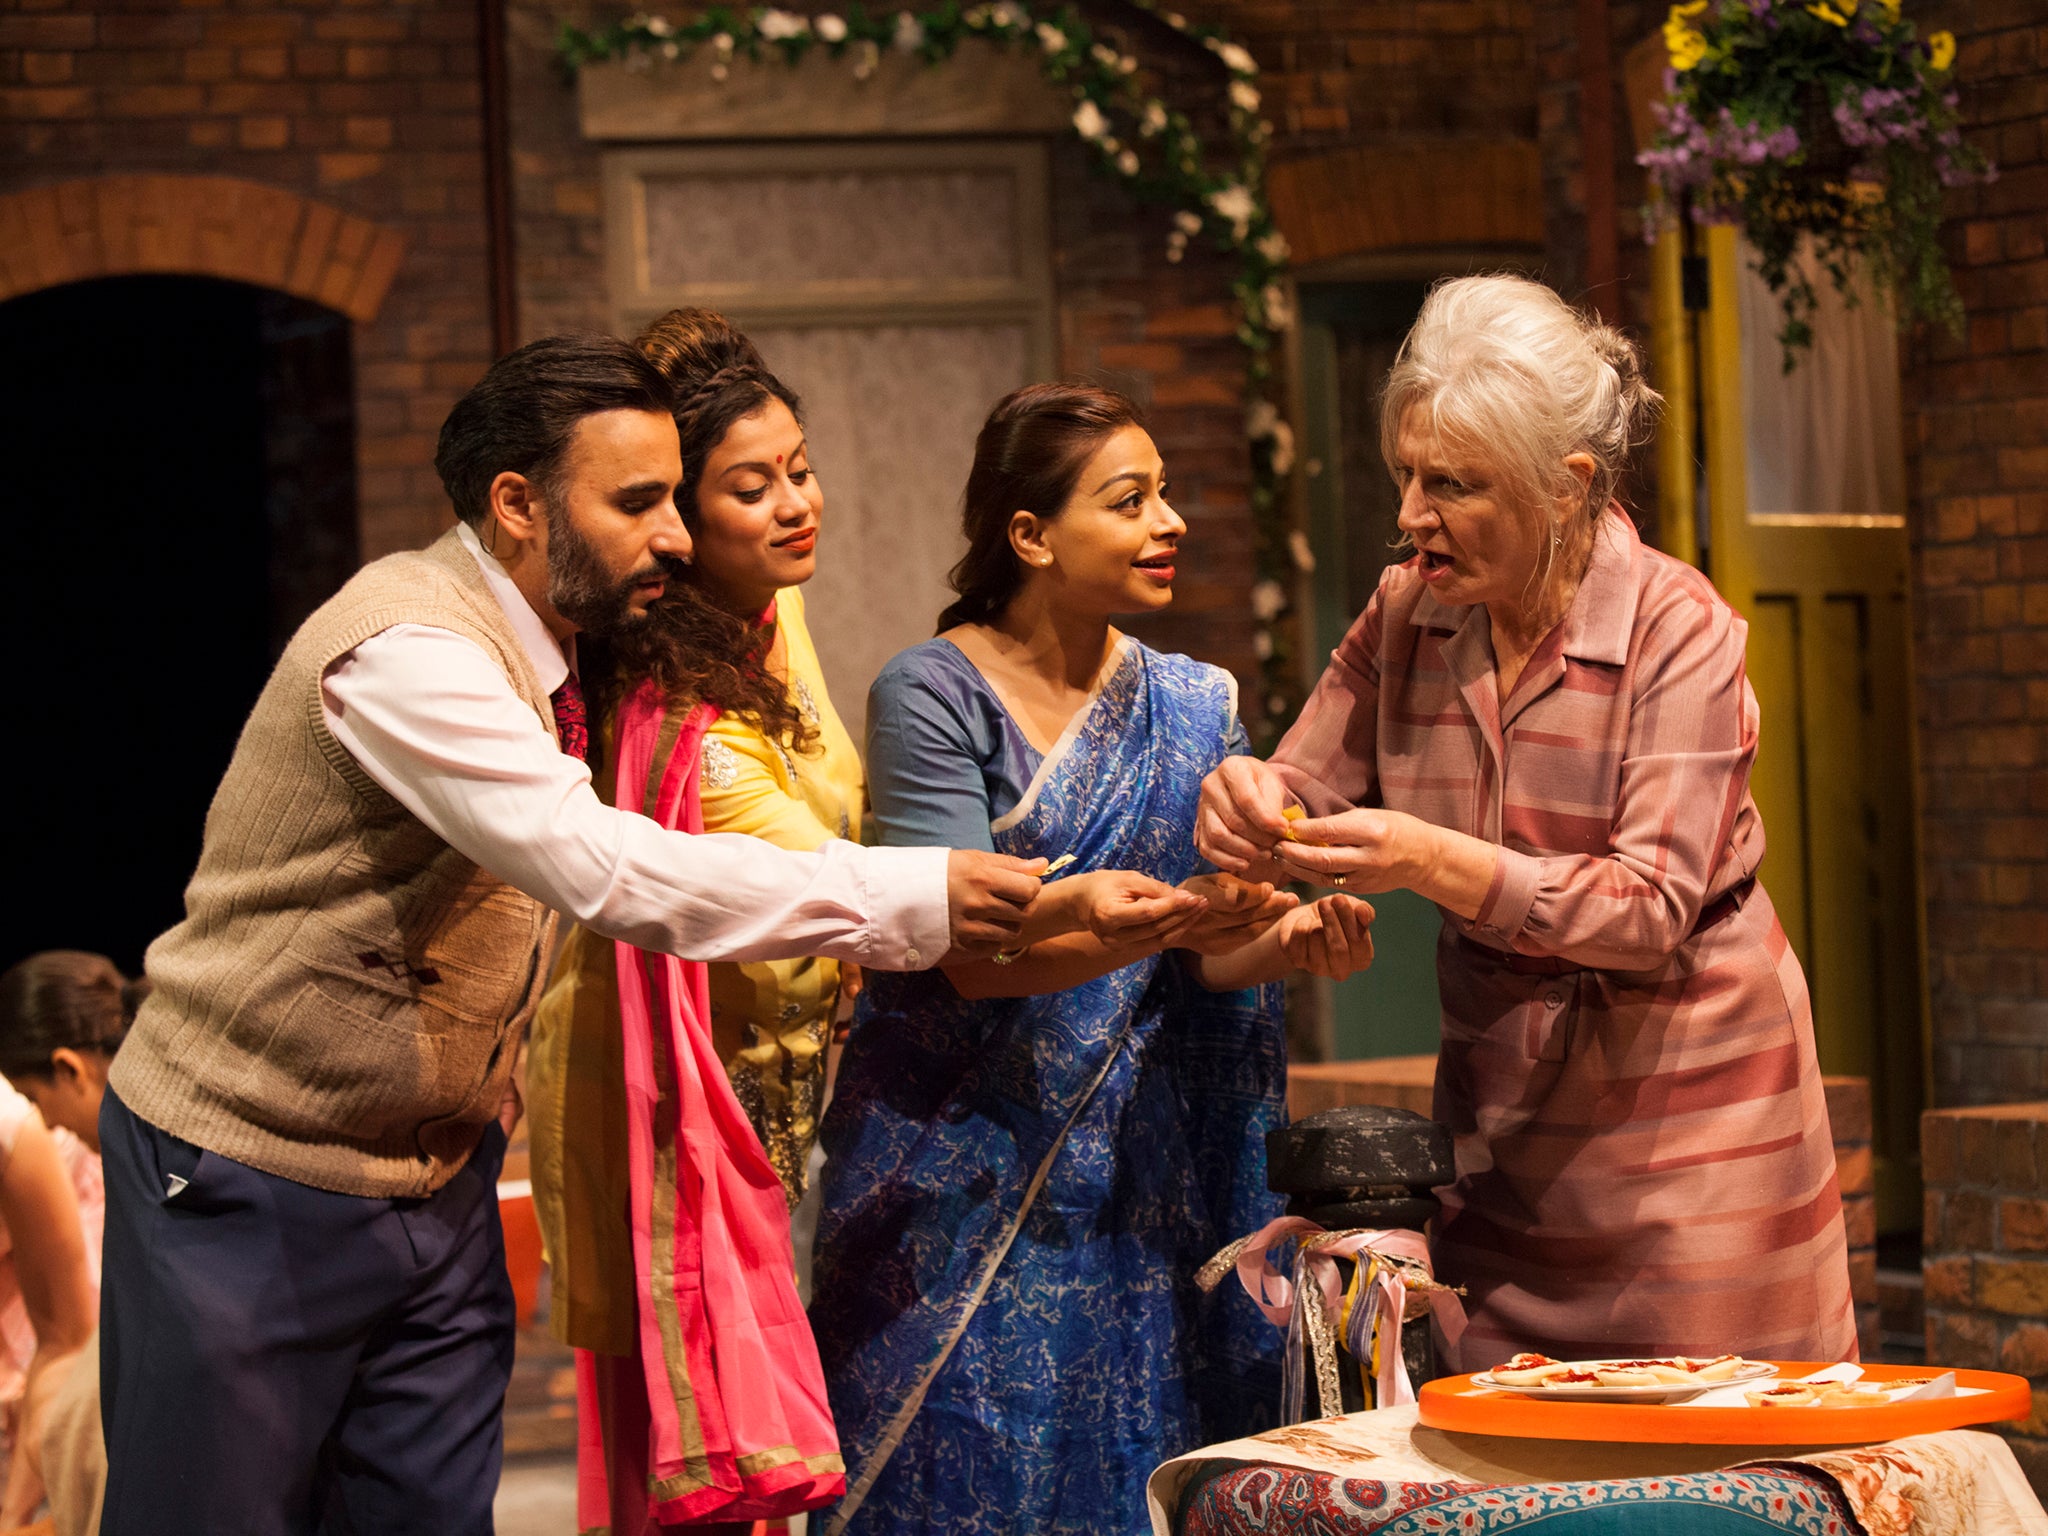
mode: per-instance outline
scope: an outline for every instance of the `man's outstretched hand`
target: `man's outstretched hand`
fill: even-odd
[[[1042,858],[1026,860],[989,852],[955,849],[949,855],[947,888],[952,946],[940,963],[955,964],[984,959],[1018,945],[1026,910],[1037,895],[1047,861]]]

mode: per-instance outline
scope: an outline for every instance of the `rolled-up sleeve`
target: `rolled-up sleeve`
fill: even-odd
[[[1711,890],[1726,889],[1754,873],[1762,838],[1736,842],[1737,821],[1746,802],[1757,741],[1757,708],[1744,671],[1746,624],[1718,600],[1689,595],[1655,616],[1638,649],[1609,853],[1605,855],[1535,855],[1503,847],[1491,888],[1474,926],[1525,954],[1559,957],[1590,968],[1633,970],[1663,965],[1692,931]]]

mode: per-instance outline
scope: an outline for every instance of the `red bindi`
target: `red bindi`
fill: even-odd
[[[775,457],[776,462],[780,464],[784,457],[778,453]]]

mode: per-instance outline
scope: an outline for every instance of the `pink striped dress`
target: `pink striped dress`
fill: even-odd
[[[1437,957],[1444,1018],[1434,1111],[1455,1133],[1458,1171],[1432,1244],[1439,1276],[1469,1288],[1461,1369],[1481,1369],[1525,1348],[1565,1357],[1738,1353],[1781,1359],[1854,1360],[1856,1344],[1840,1198],[1804,977],[1757,874],[1766,838],[1748,789],[1759,719],[1744,667],[1745,624],[1698,571],[1644,546],[1617,507],[1602,521],[1589,570],[1570,611],[1500,702],[1486,611],[1438,604],[1409,562],[1390,569],[1273,759],[1313,813],[1379,804],[1499,845],[1494,884],[1476,921],[1447,914]]]

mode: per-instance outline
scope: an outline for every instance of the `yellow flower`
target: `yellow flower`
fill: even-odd
[[[1704,35],[1688,24],[1687,18],[1700,14],[1707,8],[1709,0],[1690,0],[1690,3],[1672,5],[1663,28],[1663,34],[1672,67],[1679,72],[1689,71],[1698,65],[1709,51]]]
[[[1946,72],[1954,62],[1956,51],[1956,42],[1953,34],[1946,30],[1931,34],[1927,41],[1930,52],[1930,67],[1936,72]]]
[[[1899,18],[1901,6],[1901,0],[1879,0],[1887,14],[1888,19],[1895,21]]]
[[[1818,4],[1809,4],[1804,8],[1810,13],[1823,20],[1839,27],[1847,27],[1847,19],[1825,0]]]

